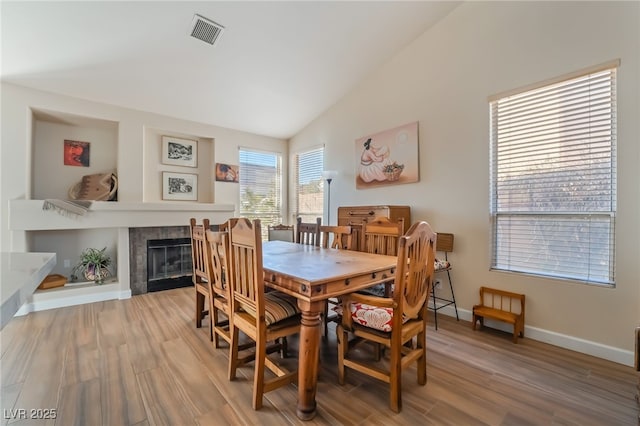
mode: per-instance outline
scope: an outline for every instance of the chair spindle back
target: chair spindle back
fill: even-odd
[[[296,233],[296,238],[295,242],[302,244],[318,246],[320,245],[320,233],[321,219],[319,216],[316,220],[316,223],[306,223],[302,222],[302,218],[298,216],[297,220]]]
[[[208,280],[207,258],[206,241],[205,231],[210,229],[210,223],[208,219],[203,219],[202,225],[198,225],[195,218],[190,218],[190,226],[192,250],[193,275],[192,279],[195,286]]]
[[[409,230],[405,236],[400,237],[398,251],[398,263],[395,282],[394,298],[403,315],[397,315],[398,327],[401,326],[403,318],[416,318],[426,316],[427,300],[430,294],[433,279],[436,239],[436,234],[426,222],[416,222]]]
[[[211,288],[211,290],[214,294],[225,297],[229,297],[228,288],[224,283],[225,270],[226,268],[225,263],[227,260],[226,254],[228,253],[228,232],[215,232],[208,229],[205,234],[207,245],[207,258]]]
[[[281,224],[277,225],[268,225],[268,241],[282,241],[293,242],[295,241],[294,234],[294,225],[286,225]]]
[[[378,217],[372,221],[363,224],[362,238],[362,242],[361,246],[365,252],[379,254],[394,256],[398,254],[398,239],[403,235],[404,223],[404,219],[400,218],[397,222],[393,222],[385,217]]]
[[[352,230],[351,226],[320,226],[321,237],[322,241],[322,247],[326,248],[330,247],[331,248],[352,250]]]
[[[239,218],[235,224],[230,227],[230,258],[231,288],[232,308],[235,313],[242,309],[258,318],[264,317],[264,290],[262,260],[262,246],[261,227],[259,218],[251,222],[245,218]]]

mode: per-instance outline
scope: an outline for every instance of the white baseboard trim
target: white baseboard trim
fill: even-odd
[[[131,298],[131,290],[129,289],[124,291],[118,290],[114,290],[88,294],[72,295],[71,294],[47,300],[40,300],[34,297],[33,301],[25,303],[14,316],[22,316],[32,312],[40,311],[58,308],[78,305],[103,301],[119,299],[126,299]]]
[[[128,289],[124,291],[120,291],[119,297],[117,297],[121,300],[126,299],[130,299],[132,296],[131,289]]]
[[[600,358],[621,364],[634,367],[634,352],[571,336],[535,327],[525,325],[525,338],[527,338]],[[510,325],[502,322],[486,319],[484,326],[512,333],[513,329]],[[458,308],[458,318],[471,322],[472,320],[472,312]],[[455,318],[455,311],[453,306],[446,306],[439,310],[437,314],[444,314]]]

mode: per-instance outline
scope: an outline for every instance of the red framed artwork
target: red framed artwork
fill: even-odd
[[[89,167],[90,163],[90,143],[86,142],[69,140],[64,140],[63,160],[65,165],[72,166]]]

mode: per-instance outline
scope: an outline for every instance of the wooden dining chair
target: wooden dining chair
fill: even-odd
[[[203,219],[202,224],[198,225],[195,218],[190,218],[190,228],[192,255],[193,274],[192,279],[195,289],[195,322],[196,328],[201,328],[204,318],[208,315],[210,339],[213,341],[213,332],[211,316],[209,310],[205,310],[205,300],[209,298],[211,293],[209,289],[208,276],[209,272],[208,267],[205,230],[210,229],[210,223],[208,219]]]
[[[255,363],[253,393],[253,409],[261,409],[264,393],[285,385],[297,382],[297,371],[289,371],[279,366],[268,357],[268,354],[279,349],[284,356],[286,352],[284,337],[300,332],[300,312],[295,298],[277,291],[265,293],[262,257],[262,244],[260,219],[251,221],[242,217],[230,229],[230,283],[232,314],[231,325],[231,344],[228,375],[230,380],[235,380],[237,368],[240,364],[238,339],[240,330],[255,342]],[[265,379],[265,367],[277,376],[269,380]],[[268,348],[267,342],[276,342]]]
[[[351,226],[335,226],[321,225],[319,229],[321,236],[321,246],[325,248],[334,248],[352,250],[352,230]]]
[[[280,224],[278,225],[268,225],[268,231],[267,235],[269,241],[280,241],[295,242],[294,231],[294,225],[286,225]]]
[[[385,217],[377,217],[372,221],[363,224],[362,235],[362,241],[361,246],[363,251],[370,253],[380,254],[393,256],[397,255],[399,237],[403,235],[404,225],[404,219],[401,218],[397,221],[393,221]]]
[[[320,234],[321,218],[319,217],[317,218],[315,223],[308,223],[302,222],[302,218],[298,216],[297,220],[295,240],[296,243],[318,246],[320,245]]]
[[[229,319],[231,314],[229,287],[225,281],[227,271],[229,270],[228,263],[229,240],[228,232],[214,232],[210,230],[206,230],[205,234],[207,255],[206,257],[208,273],[209,293],[209,309],[212,325],[214,345],[216,348],[220,348],[219,338],[221,338],[229,344],[231,343]],[[224,319],[220,319],[220,313],[224,315]]]
[[[394,297],[386,298],[354,293],[342,296],[343,320],[337,327],[338,345],[338,379],[340,384],[344,384],[346,368],[350,368],[390,384],[390,407],[395,412],[399,412],[402,406],[401,391],[402,370],[415,362],[417,363],[417,381],[419,385],[425,385],[427,380],[426,365],[426,340],[427,306],[433,279],[436,235],[427,222],[417,222],[399,240]],[[351,349],[361,340],[374,342],[387,348],[390,359],[386,367],[375,362],[369,362],[361,353],[354,355]],[[350,334],[354,336],[352,340],[348,340]]]
[[[321,240],[321,246],[324,248],[330,248],[350,250],[352,249],[352,230],[351,226],[326,226],[320,226]],[[329,298],[324,308],[323,316],[324,330],[324,336],[328,336],[328,323],[339,321],[340,317],[336,314],[329,315],[329,305],[336,306],[340,303],[340,298]]]
[[[401,218],[397,221],[393,221],[386,217],[378,217],[370,222],[364,223],[362,229],[361,242],[360,246],[362,251],[370,253],[393,256],[397,256],[399,238],[404,234],[404,219]],[[393,280],[387,282],[361,291],[363,293],[389,297],[392,288]]]

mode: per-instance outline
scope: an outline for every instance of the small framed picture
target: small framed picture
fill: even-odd
[[[72,166],[89,167],[90,163],[90,143],[88,142],[69,140],[64,140],[64,165]]]
[[[163,172],[163,200],[178,200],[197,201],[197,195],[198,191],[197,184],[197,175],[193,174],[189,174],[169,172]]]
[[[216,181],[224,182],[228,182],[239,183],[239,168],[237,165],[233,165],[221,163],[216,163]]]
[[[168,136],[162,136],[162,163],[164,164],[191,167],[197,167],[197,141],[195,140],[184,139]]]

